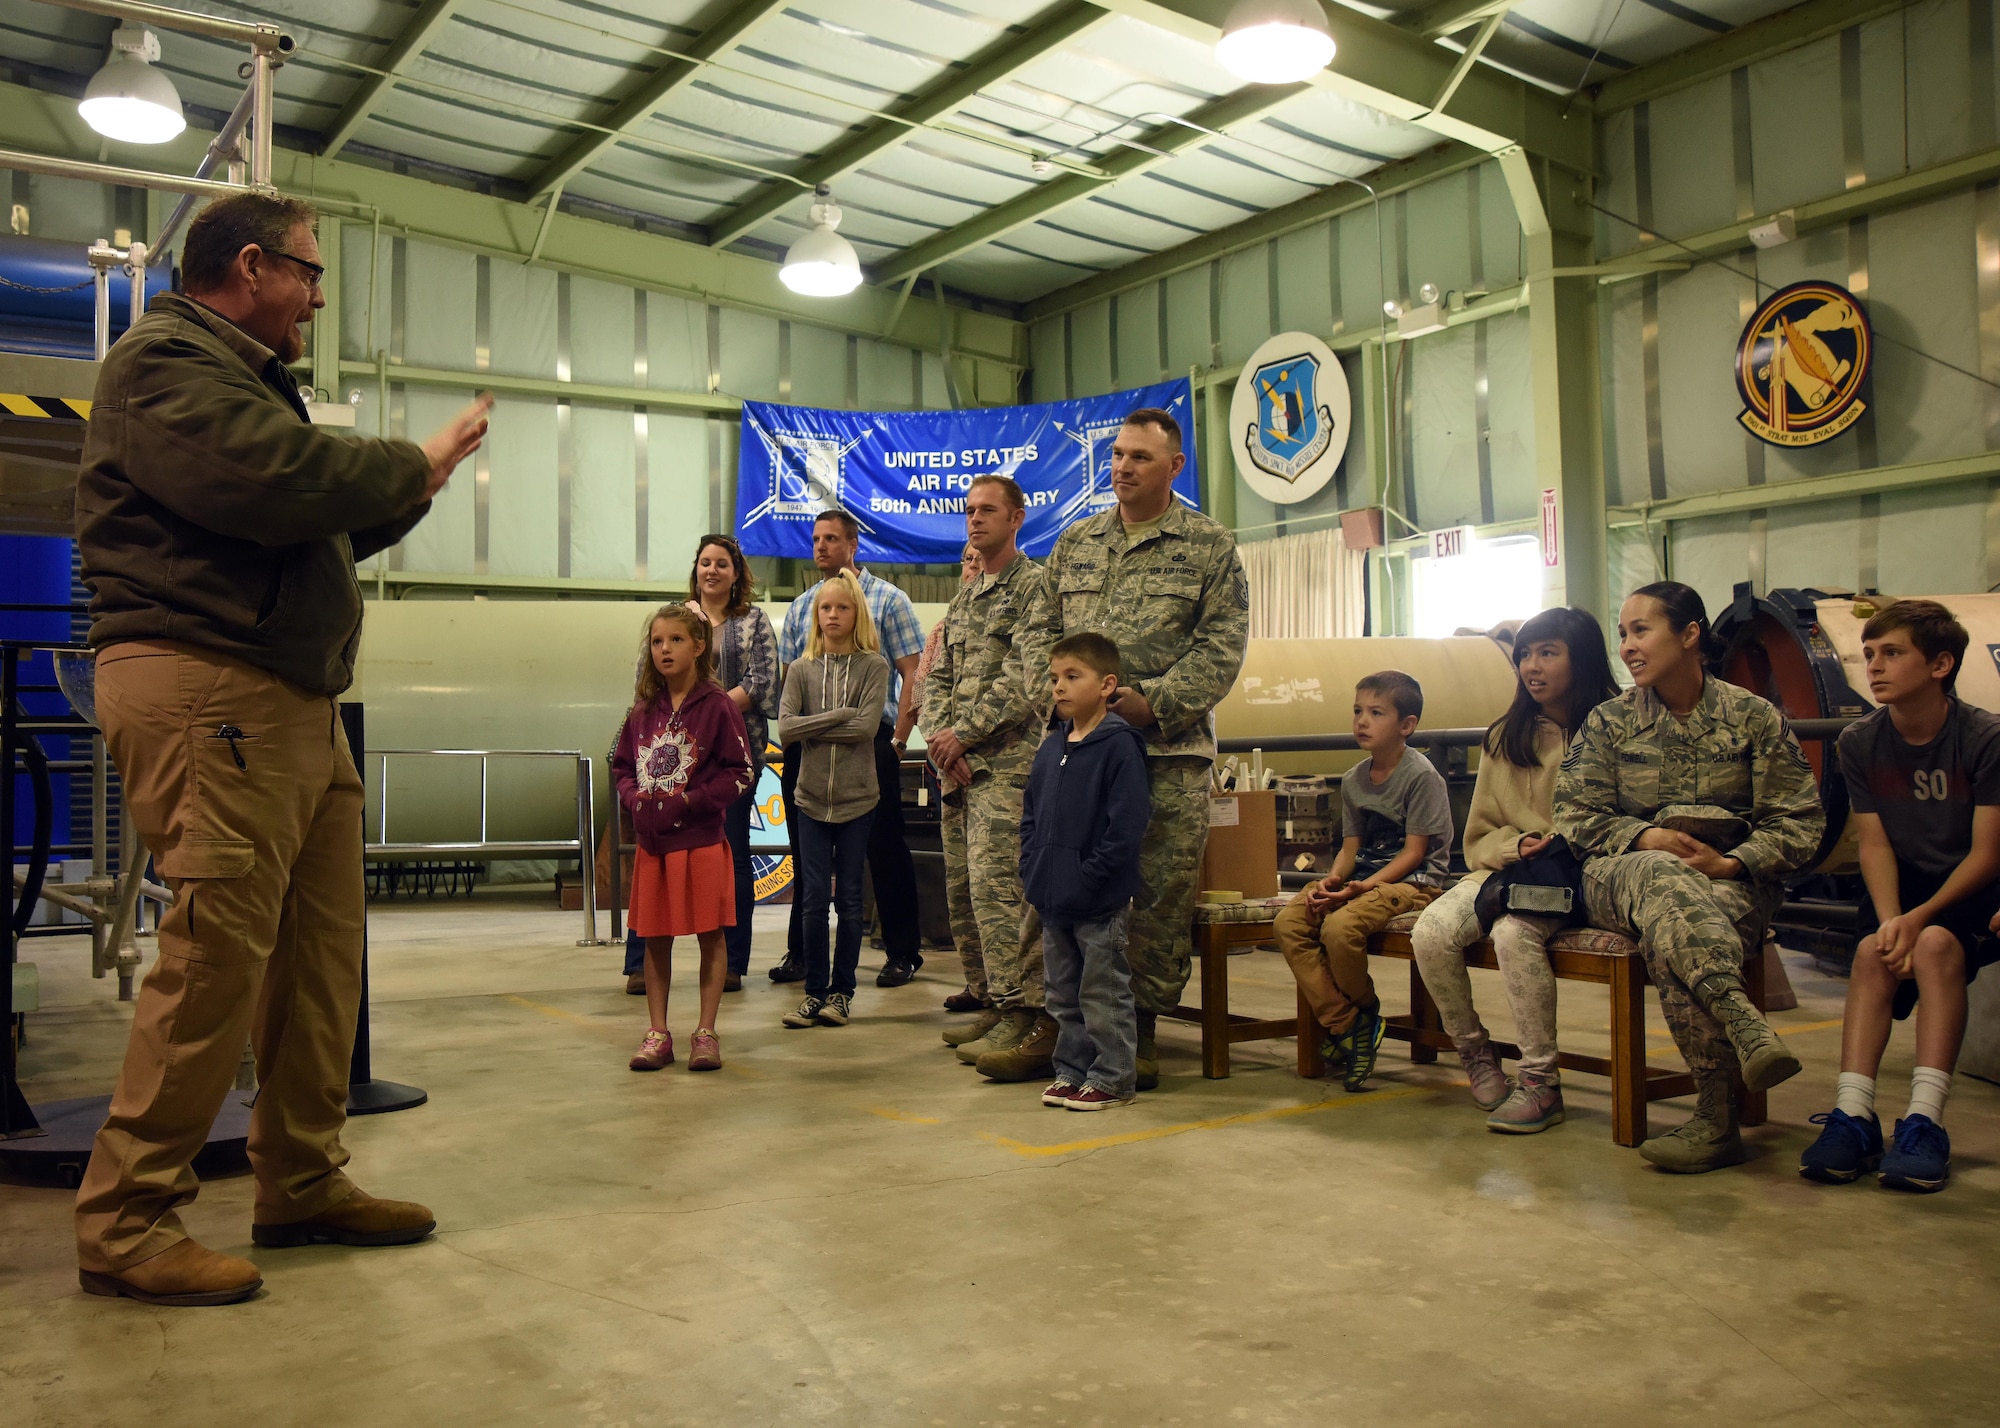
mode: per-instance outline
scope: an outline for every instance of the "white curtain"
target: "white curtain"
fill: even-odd
[[[1250,636],[1254,638],[1341,638],[1362,636],[1365,604],[1366,553],[1347,550],[1338,525],[1322,530],[1244,543],[1238,548],[1250,588]]]

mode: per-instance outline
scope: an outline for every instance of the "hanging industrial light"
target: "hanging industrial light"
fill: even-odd
[[[819,183],[809,215],[814,227],[791,246],[779,273],[781,281],[793,291],[805,296],[832,297],[848,294],[863,281],[858,256],[853,246],[836,232],[842,217],[840,208],[832,201],[829,185]]]
[[[173,139],[186,128],[181,100],[171,79],[152,64],[162,56],[158,36],[147,26],[130,22],[119,25],[111,37],[111,57],[90,80],[79,106],[80,114],[93,130],[108,138],[130,143],[157,144]]]
[[[1232,73],[1248,82],[1273,84],[1297,82],[1309,78],[1332,61],[1336,47],[1318,0],[1238,0],[1228,17],[1215,51],[1219,60]]]

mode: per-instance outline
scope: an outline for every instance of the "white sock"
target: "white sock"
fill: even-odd
[[[1876,1077],[1843,1071],[1837,1077],[1836,1108],[1850,1116],[1865,1119],[1874,1114],[1874,1106],[1876,1091]]]
[[[1911,1080],[1911,1099],[1907,1115],[1922,1114],[1941,1126],[1945,1103],[1949,1093],[1952,1077],[1950,1072],[1935,1068],[1920,1066],[1913,1070]]]

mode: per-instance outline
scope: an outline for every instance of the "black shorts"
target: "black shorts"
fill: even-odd
[[[2000,941],[1990,929],[1991,920],[2000,908],[2000,882],[1993,882],[1945,907],[1929,924],[1951,933],[1962,946],[1967,983],[1977,976],[1980,969],[2000,959]],[[1947,876],[1928,873],[1898,861],[1898,889],[1901,906],[1908,908],[1929,899],[1943,884]],[[1899,982],[1894,1000],[1893,1015],[1898,1020],[1908,1018],[1918,999],[1918,986],[1913,977]]]

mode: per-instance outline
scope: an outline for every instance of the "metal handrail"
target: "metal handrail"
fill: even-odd
[[[377,842],[366,844],[365,853],[372,855],[430,853],[469,857],[514,858],[542,856],[577,857],[586,931],[576,946],[605,945],[598,936],[594,868],[594,799],[593,760],[577,750],[490,749],[369,749],[368,756],[379,760]],[[390,842],[387,838],[388,758],[393,757],[479,758],[480,767],[479,837],[477,841]],[[576,767],[576,836],[572,839],[492,841],[488,832],[489,762],[495,757],[574,759]]]

